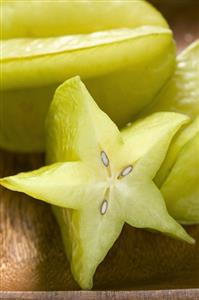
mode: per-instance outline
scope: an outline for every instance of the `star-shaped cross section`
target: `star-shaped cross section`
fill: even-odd
[[[102,261],[120,233],[125,222],[135,227],[155,230],[191,243],[194,241],[184,230],[168,213],[162,195],[154,183],[153,179],[165,156],[172,138],[180,127],[187,122],[187,116],[175,113],[157,113],[135,123],[121,132],[105,113],[99,109],[78,76],[67,81],[57,89],[48,114],[47,123],[47,161],[48,165],[35,171],[20,174],[2,179],[1,184],[12,190],[23,192],[33,197],[44,201],[53,205],[53,209],[60,225],[68,258],[71,264],[71,269],[74,277],[81,287],[87,289],[92,288],[93,276],[98,265]],[[121,107],[115,107],[117,111]]]

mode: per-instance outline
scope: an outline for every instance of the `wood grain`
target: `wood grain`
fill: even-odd
[[[199,299],[199,289],[193,289],[199,287],[199,226],[191,226],[187,228],[188,232],[198,241],[194,247],[179,241],[175,241],[160,235],[136,229],[126,225],[120,237],[108,254],[103,263],[99,266],[94,279],[94,288],[98,292],[78,292],[78,287],[71,275],[69,265],[66,259],[58,227],[53,215],[49,206],[20,193],[16,193],[0,188],[0,289],[8,292],[0,293],[0,299],[83,299],[89,300],[94,299],[152,299],[170,299],[174,300]],[[199,24],[197,15],[199,2],[192,0],[188,1],[184,0],[175,1],[161,0],[152,0],[165,15],[174,31],[175,38],[177,42],[179,51],[199,36]],[[10,175],[22,171],[31,170],[37,168],[43,164],[43,155],[36,154],[32,155],[25,155],[13,154],[0,150],[0,177]],[[62,291],[71,290],[68,292],[25,292],[28,291],[43,291]],[[106,292],[102,290],[118,290]],[[15,292],[19,290],[24,292]]]
[[[12,299],[27,300],[72,300],[76,299],[87,300],[97,300],[95,299],[105,300],[109,299],[114,300],[166,300],[170,299],[175,300],[199,300],[199,289],[191,289],[189,290],[175,290],[153,291],[135,291],[137,292],[129,291],[96,291],[98,292],[88,291],[90,292],[85,291],[77,292],[79,291],[71,292],[72,291],[66,292],[30,292],[9,292],[1,293],[0,295],[2,298],[0,299],[14,300]]]
[[[78,288],[72,278],[67,260],[66,260],[58,228],[49,206],[39,201],[34,200],[23,194],[12,192],[1,187],[0,195],[1,215],[1,285],[1,290],[73,290]],[[122,290],[138,289],[158,289],[199,287],[199,226],[189,226],[188,231],[197,241],[196,245],[192,246],[182,242],[173,240],[160,235],[132,228],[126,225],[120,237],[96,272],[94,289],[100,290],[107,289]],[[2,151],[0,153],[0,176],[4,176],[29,169],[30,170],[39,167],[43,162],[43,157],[39,155],[22,155],[12,154]]]

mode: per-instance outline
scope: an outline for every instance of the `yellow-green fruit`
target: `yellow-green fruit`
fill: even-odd
[[[57,89],[47,117],[47,166],[34,171],[11,176],[0,180],[0,184],[12,190],[23,192],[37,199],[53,204],[53,210],[59,223],[66,251],[74,278],[82,288],[88,289],[92,288],[94,272],[118,237],[125,222],[134,227],[152,229],[193,244],[194,241],[176,221],[168,214],[164,200],[160,192],[154,183],[153,179],[165,156],[172,138],[182,125],[188,121],[188,117],[175,113],[157,113],[137,122],[121,134],[117,127],[104,112],[100,110],[84,85],[79,78],[75,77],[65,82]]]
[[[183,148],[196,136],[199,131],[199,115],[195,120],[190,123],[185,127],[182,128],[173,140],[169,148],[167,155],[156,176],[155,179],[156,184],[160,187],[164,182],[169,175],[176,161],[181,154],[180,154]],[[192,158],[191,156],[190,159],[195,160],[196,163],[194,168],[196,169],[197,163],[197,157],[195,154]],[[195,152],[196,153],[199,151],[196,147]],[[189,162],[187,162],[186,165],[189,166]],[[194,162],[192,165],[194,166]],[[177,195],[178,191],[176,191]],[[198,179],[199,181],[199,176]],[[182,188],[183,190],[183,185]],[[193,192],[194,194],[194,189]]]
[[[2,25],[5,29],[4,36],[12,38],[2,41],[1,71],[2,69],[1,88],[0,113],[1,117],[0,146],[15,151],[44,151],[44,120],[54,92],[57,86],[69,77],[79,74],[100,106],[116,123],[120,127],[133,119],[136,114],[152,100],[162,86],[172,74],[175,62],[175,49],[171,33],[165,21],[157,11],[144,1],[129,2],[123,1],[111,1],[107,3],[93,1],[77,2],[67,6],[65,2],[45,5],[45,2],[33,1],[22,7],[20,2],[3,2],[3,21]],[[55,19],[47,16],[45,12],[52,16],[57,16],[57,27],[53,27],[51,21]],[[97,21],[98,7],[101,15],[103,15],[100,25]],[[41,34],[35,29],[42,24],[44,19],[46,26],[42,27]],[[10,20],[8,27],[6,19],[8,13]],[[68,19],[62,15],[68,14]],[[99,33],[94,30],[104,30]],[[57,36],[64,33],[66,36]],[[60,3],[64,6],[60,9]],[[82,17],[76,17],[84,13]]]
[[[193,120],[199,113],[199,40],[196,40],[177,57],[177,66],[174,74],[167,84],[162,88],[157,97],[155,97],[154,101],[150,107],[144,112],[144,115],[150,114],[154,112],[161,111],[173,111],[183,113],[189,115]]]
[[[97,31],[107,30],[117,28],[134,28],[146,25],[152,25],[164,27],[167,27],[166,21],[161,17],[159,12],[148,3],[142,0],[136,1],[111,0],[105,1],[88,0],[80,1],[73,0],[67,1],[45,1],[29,0],[28,2],[15,0],[10,1],[6,0],[1,0],[1,17],[0,21],[1,29],[1,37],[5,39],[23,37],[45,37],[89,33]]]
[[[157,179],[160,179],[162,175],[166,173],[167,176],[161,186],[161,191],[164,197],[169,213],[177,220],[184,224],[195,224],[199,223],[199,116],[195,121],[182,132],[176,139],[169,150],[168,154],[162,168],[160,169],[161,173],[159,173]]]
[[[181,129],[181,130],[172,142],[166,157],[154,180],[161,190],[165,198],[167,207],[171,215],[179,221],[186,224],[199,223],[199,151],[199,143],[198,139],[199,125],[199,119],[198,115],[199,111],[199,40],[197,40],[179,55],[177,67],[174,75],[172,78],[164,87],[160,92],[153,106],[149,108],[145,114],[160,111],[174,111],[183,113],[188,115],[192,118],[192,122],[188,126]]]

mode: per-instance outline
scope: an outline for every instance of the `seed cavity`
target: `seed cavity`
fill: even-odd
[[[130,165],[126,167],[122,170],[122,171],[118,177],[118,179],[122,177],[124,177],[128,175],[132,172],[133,168],[133,167],[134,166]]]
[[[109,160],[107,154],[103,151],[101,151],[101,158],[102,162],[104,165],[104,166],[108,167],[109,165]]]
[[[108,208],[108,201],[107,200],[103,200],[102,204],[101,205],[100,211],[101,215],[104,215],[106,212]]]

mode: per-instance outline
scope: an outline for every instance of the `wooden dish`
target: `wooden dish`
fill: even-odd
[[[94,279],[94,291],[80,291],[73,279],[64,252],[58,226],[48,205],[30,198],[23,194],[15,193],[0,187],[0,290],[1,288],[0,299],[83,299],[87,300],[96,299],[137,299],[141,300],[148,299],[166,299],[181,300],[186,299],[195,300],[199,299],[199,226],[190,226],[186,229],[197,241],[195,247],[182,242],[173,240],[158,234],[151,233],[125,225],[122,234],[98,269]],[[179,52],[199,36],[199,19],[197,15],[199,8],[199,1],[167,1],[153,0],[152,2],[162,11],[173,29]],[[43,163],[43,155],[13,154],[0,150],[0,177],[40,167]]]

